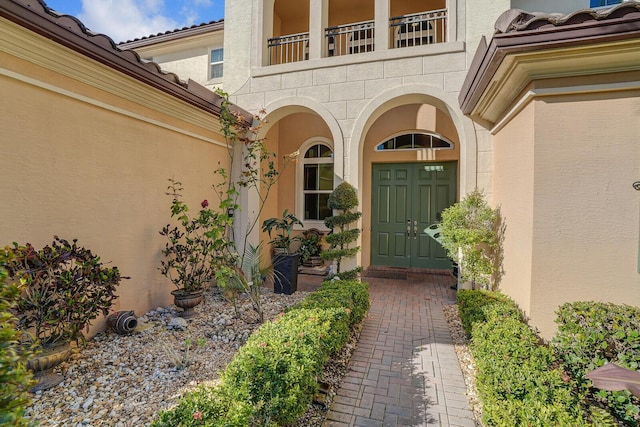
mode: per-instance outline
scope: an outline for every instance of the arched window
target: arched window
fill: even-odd
[[[454,144],[442,136],[434,133],[418,132],[411,133],[403,134],[390,138],[377,146],[375,151],[398,150],[434,149],[438,150],[454,148]]]
[[[303,144],[301,153],[304,153],[301,157],[299,164],[302,166],[299,169],[299,187],[303,193],[298,206],[297,212],[307,228],[321,226],[324,219],[332,214],[331,210],[327,207],[327,203],[329,196],[333,189],[334,169],[334,160],[332,148],[326,144],[317,142],[317,140],[309,144]]]

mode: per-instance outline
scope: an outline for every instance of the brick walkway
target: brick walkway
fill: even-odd
[[[443,311],[441,306],[455,302],[455,292],[449,288],[454,280],[444,275],[410,274],[407,280],[364,278],[370,285],[371,307],[369,315],[365,322],[358,347],[354,352],[346,375],[329,412],[325,427],[362,426],[476,426],[465,396],[464,381]]]

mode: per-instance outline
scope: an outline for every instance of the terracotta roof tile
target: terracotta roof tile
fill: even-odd
[[[497,34],[521,31],[526,31],[565,26],[583,24],[589,21],[600,21],[624,17],[630,14],[637,14],[640,18],[640,2],[624,2],[613,7],[604,9],[584,9],[578,10],[569,14],[528,12],[517,9],[512,9],[505,12],[499,17],[495,25],[495,33]]]
[[[196,29],[201,28],[215,24],[220,24],[224,23],[224,18],[217,21],[213,20],[208,22],[193,25],[186,27],[179,28],[145,36],[131,40],[127,40],[118,44],[123,44],[140,41],[147,40],[162,36],[179,33],[184,31]]]

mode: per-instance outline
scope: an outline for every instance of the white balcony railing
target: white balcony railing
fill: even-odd
[[[446,42],[448,12],[447,9],[434,10],[394,17],[390,18],[388,27],[390,48],[399,48],[434,44]],[[326,49],[324,56],[329,57],[371,52],[375,50],[375,21],[364,21],[325,28]],[[282,64],[309,60],[309,32],[276,37],[268,39],[268,45],[269,65]]]
[[[391,48],[396,48],[425,45],[446,42],[447,9],[440,9],[390,18],[390,27],[392,44]]]
[[[271,38],[268,39],[269,65],[281,64],[301,61],[309,59],[309,33],[307,32]]]
[[[325,33],[327,44],[327,57],[355,54],[359,53],[370,52],[374,50],[375,34],[374,21],[367,21],[326,28]]]

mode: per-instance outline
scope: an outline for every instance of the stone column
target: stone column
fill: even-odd
[[[375,13],[374,11],[375,19],[375,52],[389,50],[389,30],[390,0],[375,0]]]
[[[309,59],[317,59],[323,57],[323,54],[326,50],[326,41],[324,35],[324,31],[328,24],[328,5],[329,0],[310,0],[309,21]]]

